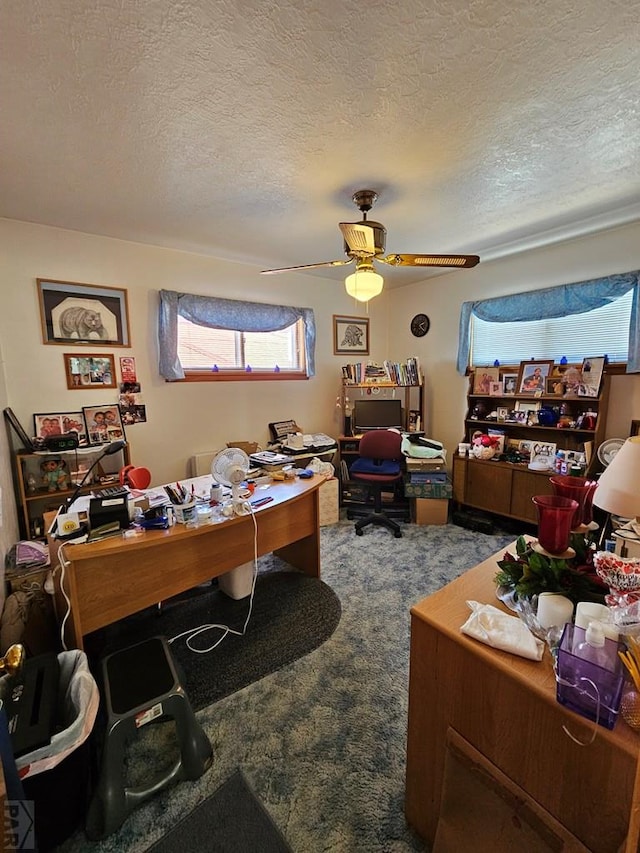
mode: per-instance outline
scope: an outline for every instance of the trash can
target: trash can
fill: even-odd
[[[99,705],[99,689],[89,669],[86,653],[79,650],[58,653],[59,674],[55,731],[49,743],[19,757],[15,761],[27,801],[32,800],[36,839],[40,853],[53,849],[70,836],[83,822],[88,808],[91,769],[89,737],[94,725]],[[7,686],[12,684],[8,677],[1,680],[0,695],[4,695]]]

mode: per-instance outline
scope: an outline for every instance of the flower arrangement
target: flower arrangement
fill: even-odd
[[[577,555],[569,559],[548,557],[534,550],[531,543],[523,535],[517,539],[515,556],[507,551],[503,559],[498,561],[499,571],[495,577],[496,584],[513,592],[516,598],[530,598],[543,592],[555,592],[563,594],[575,603],[579,601],[589,601],[604,603],[608,587],[598,575],[594,566],[594,546],[581,534],[572,534],[570,543]]]
[[[484,434],[476,434],[472,439],[472,446],[471,451],[476,458],[485,459],[490,459],[499,452],[501,437]]]

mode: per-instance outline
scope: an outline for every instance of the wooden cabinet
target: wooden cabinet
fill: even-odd
[[[91,467],[95,464],[80,492],[88,492],[98,484],[107,485],[118,482],[120,468],[130,463],[129,449],[127,444],[122,450],[109,456],[103,456],[105,445],[60,452],[14,453],[14,477],[21,539],[36,539],[45,537],[43,517],[45,512],[56,511],[63,502],[74,493],[77,484]],[[59,478],[46,476],[47,464],[61,459],[63,475]]]
[[[604,438],[610,378],[605,372],[602,379],[599,397],[517,394],[477,394],[473,392],[473,375],[470,375],[463,441],[471,443],[474,433],[497,430],[504,434],[505,453],[501,457],[519,459],[518,450],[550,448],[571,453],[591,452],[586,475],[592,475],[597,468],[597,449]],[[529,458],[523,456],[523,461],[497,461],[455,456],[453,462],[453,482],[454,498],[457,503],[535,524],[537,517],[532,496],[554,493],[548,479],[554,472],[550,470],[539,472],[528,468]],[[532,410],[548,406],[562,413],[567,428],[537,423],[537,413]],[[500,368],[501,375],[517,373],[517,367]],[[588,412],[593,413],[593,418],[584,416]],[[524,418],[517,412],[526,413]]]

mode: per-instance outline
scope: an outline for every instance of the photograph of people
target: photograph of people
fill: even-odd
[[[532,362],[521,365],[521,375],[519,393],[544,393],[545,389],[546,378],[551,368],[551,363]]]

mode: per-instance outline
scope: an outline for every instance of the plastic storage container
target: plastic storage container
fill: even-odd
[[[595,662],[580,655],[580,648],[586,645],[586,631],[568,622],[563,632],[558,652],[557,667],[557,701],[579,714],[609,729],[613,728],[618,716],[624,682],[624,669],[617,652],[627,649],[624,644],[605,638],[603,650],[600,660],[610,662],[614,669],[599,665]]]

